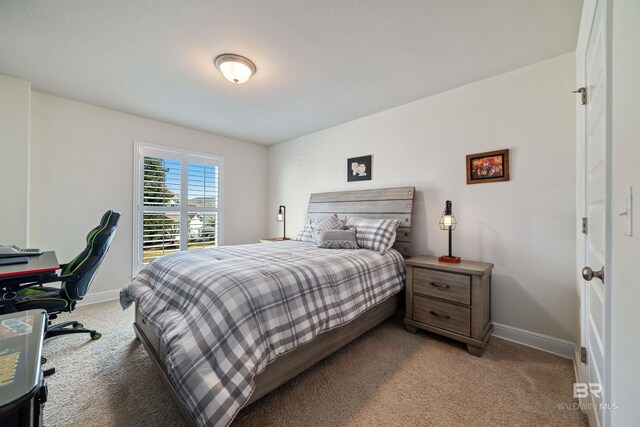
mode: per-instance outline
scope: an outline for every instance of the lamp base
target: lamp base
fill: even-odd
[[[450,257],[446,255],[444,255],[439,257],[439,261],[441,262],[454,263],[458,263],[462,260],[461,259],[460,257],[456,257],[454,256]]]
[[[280,237],[275,240],[281,241],[290,240],[290,238],[284,237]]]

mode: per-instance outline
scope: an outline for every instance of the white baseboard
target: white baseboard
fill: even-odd
[[[103,302],[119,299],[120,289],[116,289],[114,290],[92,293],[87,294],[82,300],[78,302],[78,305],[88,305]]]
[[[520,344],[554,354],[568,359],[575,360],[576,345],[572,342],[533,332],[493,322],[493,336]]]

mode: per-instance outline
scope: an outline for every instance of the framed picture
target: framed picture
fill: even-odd
[[[467,184],[485,183],[503,181],[509,181],[509,149],[466,155],[466,162]]]
[[[372,155],[352,158],[347,159],[347,178],[348,182],[356,181],[360,181],[371,180],[372,176]]]

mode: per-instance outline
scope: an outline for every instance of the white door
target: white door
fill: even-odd
[[[610,112],[609,105],[607,28],[608,2],[604,0],[598,0],[594,2],[586,2],[585,7],[590,3],[594,6],[591,12],[592,19],[587,20],[587,28],[580,29],[585,31],[585,44],[579,46],[578,61],[584,61],[584,86],[586,90],[586,105],[582,106],[583,134],[579,143],[583,144],[584,162],[583,182],[584,186],[584,214],[587,222],[584,244],[583,265],[582,275],[584,279],[581,323],[582,339],[582,346],[586,348],[586,361],[583,382],[590,383],[587,390],[588,396],[584,400],[591,425],[607,426],[606,404],[609,395],[607,376],[608,369],[607,360],[609,333],[607,320],[609,316],[607,302],[607,269],[609,268],[611,227],[610,217],[610,157],[609,118]]]

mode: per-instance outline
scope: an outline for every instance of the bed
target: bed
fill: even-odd
[[[412,186],[395,188],[311,194],[308,210],[308,216],[322,218],[330,215],[393,219],[401,221],[393,249],[383,255],[369,250],[348,250],[320,249],[309,243],[292,241],[288,242],[223,247],[176,254],[161,258],[148,266],[120,293],[123,306],[135,302],[136,307],[134,331],[155,363],[191,425],[228,425],[240,410],[329,355],[392,315],[401,307],[405,272],[403,257],[411,253],[411,215],[415,190]],[[210,289],[215,285],[215,295]]]

